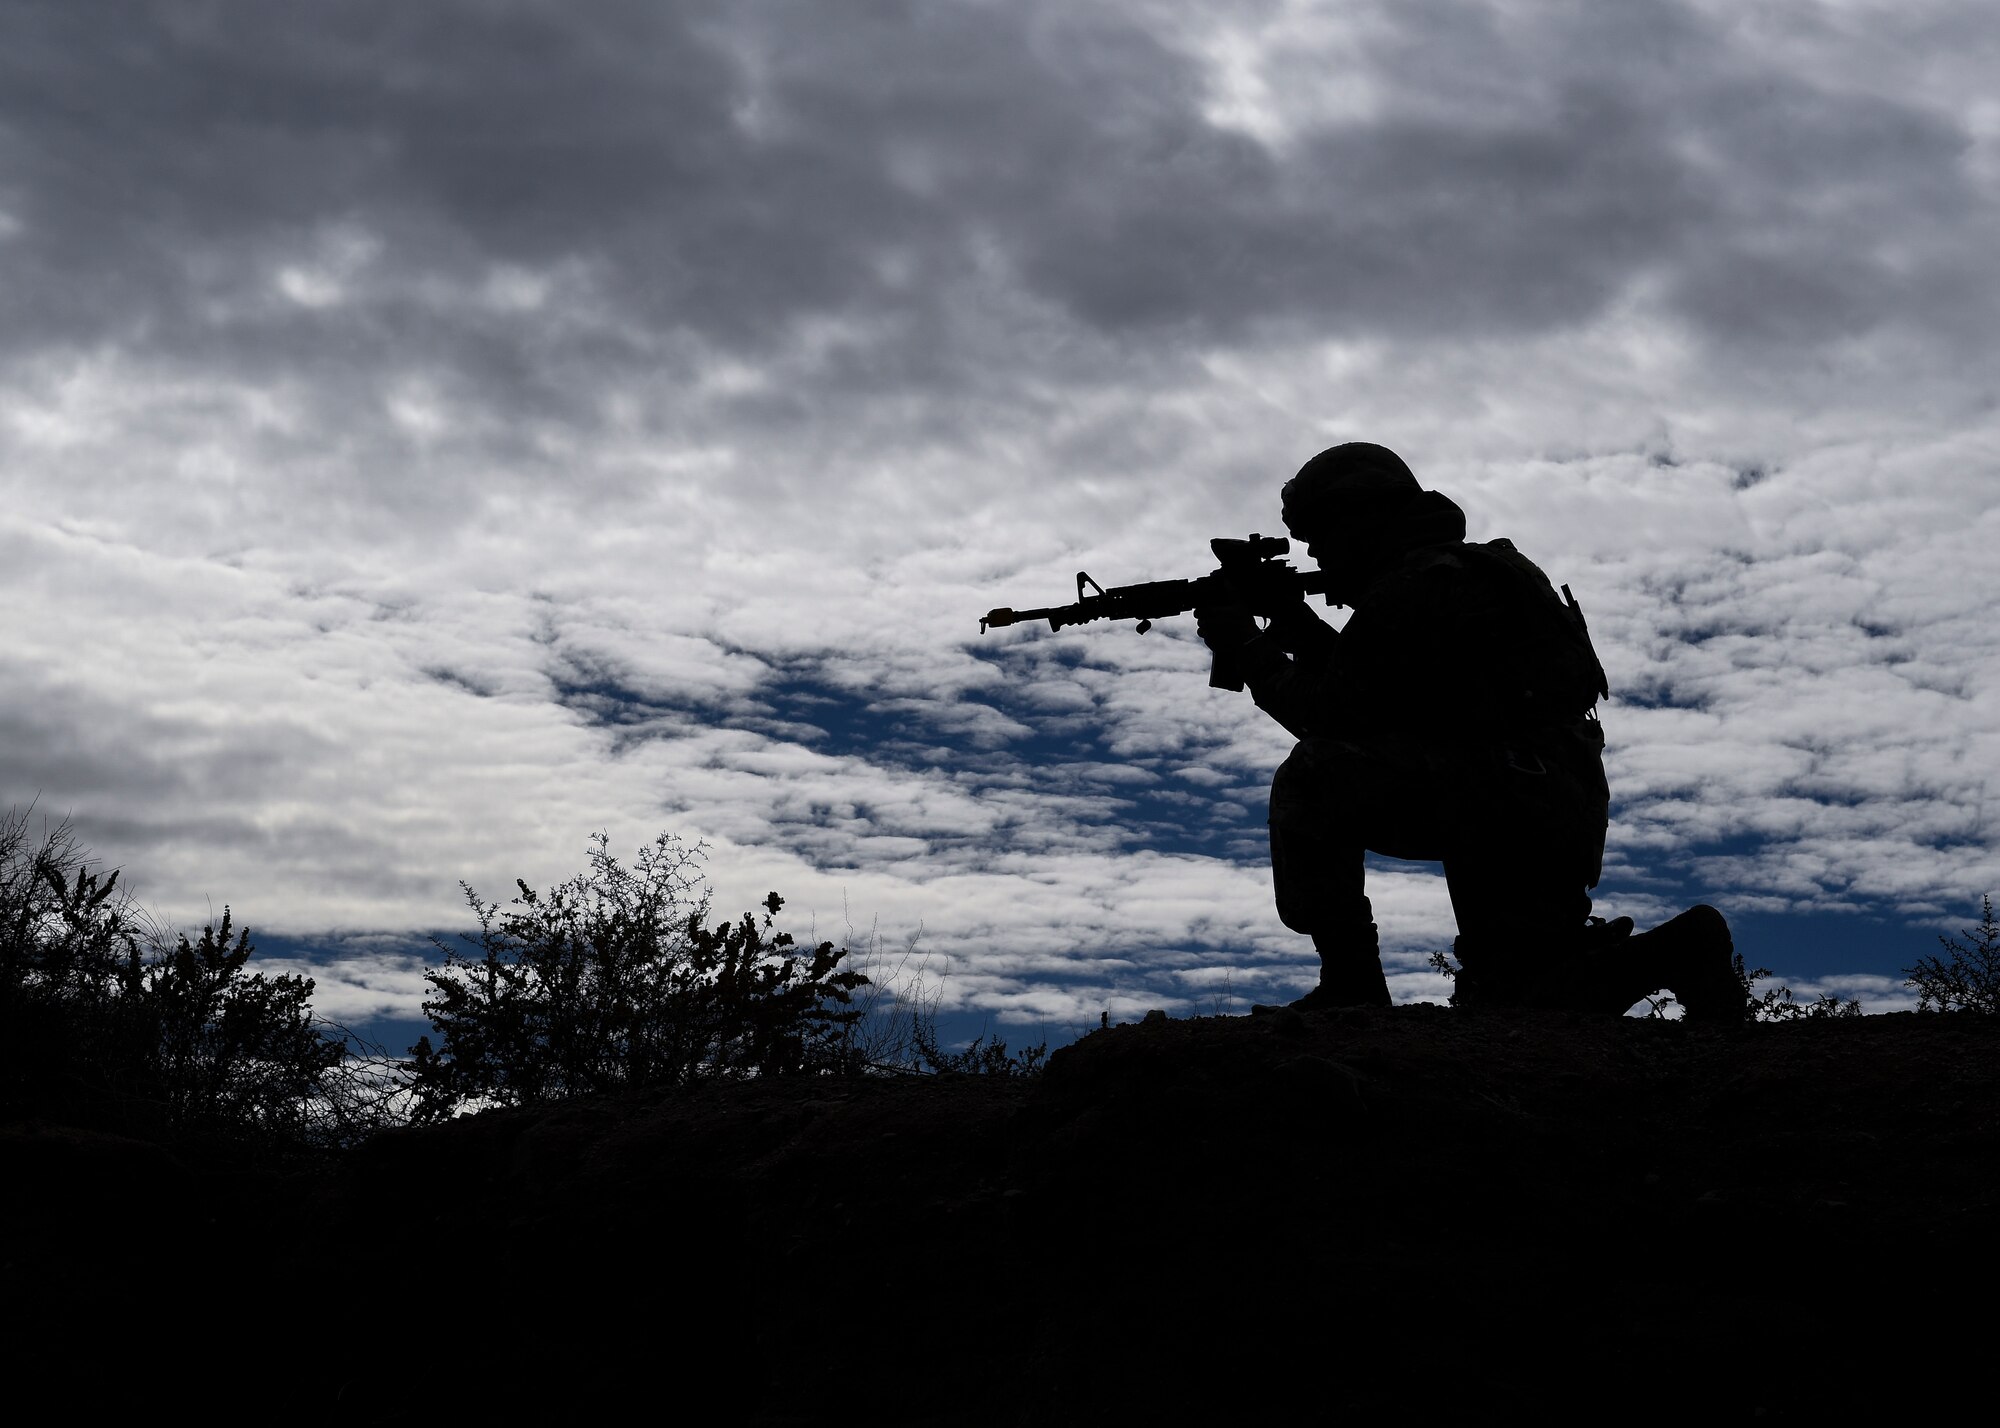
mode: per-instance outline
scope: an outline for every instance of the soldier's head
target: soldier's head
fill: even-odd
[[[1309,460],[1282,489],[1283,519],[1288,529],[1324,567],[1336,563],[1345,564],[1378,544],[1384,531],[1410,509],[1424,492],[1408,467],[1393,451],[1372,443],[1350,442],[1324,450]]]

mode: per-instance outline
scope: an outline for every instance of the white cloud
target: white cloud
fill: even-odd
[[[314,979],[313,1008],[320,1016],[350,1027],[381,1020],[423,1021],[422,1004],[428,992],[423,971],[436,960],[417,953],[368,953],[307,959],[272,956],[257,957],[254,970],[269,976],[300,975]]]

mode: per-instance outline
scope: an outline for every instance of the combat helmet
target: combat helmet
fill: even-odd
[[[1295,535],[1335,525],[1371,524],[1404,508],[1424,492],[1413,473],[1398,455],[1384,446],[1366,442],[1348,442],[1324,450],[1306,462],[1282,489],[1283,520]]]

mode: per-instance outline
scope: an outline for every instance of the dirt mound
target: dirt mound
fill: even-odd
[[[2000,1123],[2000,1020],[1913,1014],[1705,1032],[1670,1023],[1413,1006],[1306,1016],[1154,1022],[1099,1032],[1055,1054],[1044,1077],[740,1083],[488,1115],[380,1137],[330,1169],[229,1177],[136,1143],[19,1127],[4,1141],[17,1235],[7,1271],[51,1354],[50,1323],[199,1322],[228,1342],[244,1391],[265,1372],[288,1378],[289,1403],[330,1417],[485,1401],[503,1407],[720,1393],[741,1421],[1074,1422],[1276,1412],[1292,1396],[1399,1422],[1439,1413],[1800,1418],[1952,1387],[1924,1354],[1927,1307],[1989,1273]],[[126,1176],[148,1178],[120,1233],[103,1233]]]

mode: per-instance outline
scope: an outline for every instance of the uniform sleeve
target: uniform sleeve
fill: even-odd
[[[1332,628],[1320,625],[1325,637],[1312,639],[1297,651],[1285,649],[1276,630],[1266,631],[1244,648],[1243,659],[1246,681],[1256,705],[1300,740],[1326,732],[1324,716],[1336,670],[1339,636]]]

